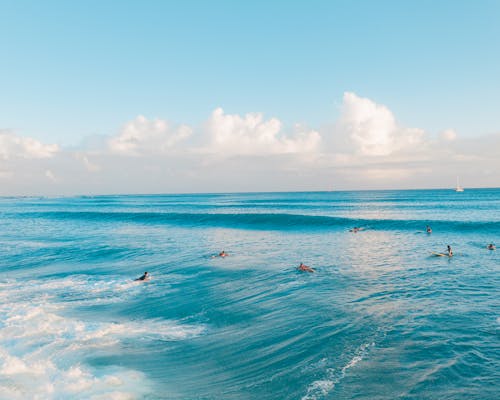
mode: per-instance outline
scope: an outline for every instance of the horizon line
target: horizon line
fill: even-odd
[[[44,195],[40,194],[24,195],[0,195],[0,198],[60,198],[83,197],[95,197],[118,196],[177,196],[200,195],[219,195],[242,194],[264,194],[287,193],[334,193],[357,192],[377,192],[400,191],[431,191],[435,190],[450,191],[455,191],[455,188],[451,187],[447,187],[445,188],[429,188],[395,189],[361,189],[317,190],[288,190],[266,191],[243,191],[209,192],[184,192],[158,193],[110,193],[88,194],[64,194]],[[476,187],[474,188],[464,188],[464,192],[472,190],[489,190],[500,189],[500,187]]]

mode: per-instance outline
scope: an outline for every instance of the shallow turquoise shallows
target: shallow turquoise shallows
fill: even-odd
[[[497,399],[500,392],[500,250],[487,250],[489,242],[500,246],[500,189],[466,190],[462,193],[446,190],[119,196],[55,198],[0,198],[0,399],[244,399]],[[297,271],[301,262],[315,269],[314,273]],[[133,281],[147,271],[151,274],[151,281]],[[432,255],[445,252],[450,244],[454,257]],[[212,257],[225,249],[229,257]],[[433,229],[431,235],[425,232],[427,224]]]

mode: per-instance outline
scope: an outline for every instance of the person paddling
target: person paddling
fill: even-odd
[[[302,263],[300,263],[299,267],[297,269],[300,271],[307,272],[311,272],[312,274],[315,270],[312,268]]]
[[[145,272],[142,276],[134,280],[137,281],[145,281],[150,279],[150,276],[148,272]]]
[[[453,255],[453,253],[450,245],[447,245],[447,255],[450,257],[454,256]]]

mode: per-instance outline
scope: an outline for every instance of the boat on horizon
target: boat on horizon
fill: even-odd
[[[457,175],[457,182],[455,190],[457,192],[463,192],[464,190],[464,188],[460,186],[459,181],[459,179]]]

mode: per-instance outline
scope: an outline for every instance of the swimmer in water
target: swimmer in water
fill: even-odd
[[[223,249],[219,254],[219,257],[225,257],[229,255],[230,254],[226,253]]]
[[[356,233],[362,228],[356,227],[353,228],[349,231]]]
[[[137,281],[145,281],[150,279],[150,276],[148,272],[145,272],[142,276],[134,280]]]
[[[311,272],[312,274],[315,270],[312,268],[302,263],[300,263],[299,267],[297,269],[300,271],[307,272]]]
[[[447,255],[450,257],[454,256],[453,255],[453,253],[450,245],[447,245]]]
[[[429,234],[433,233],[432,232],[432,228],[431,230],[430,226],[427,225],[426,228],[426,232]]]
[[[496,246],[493,244],[491,243],[486,247],[490,250],[496,250]]]

